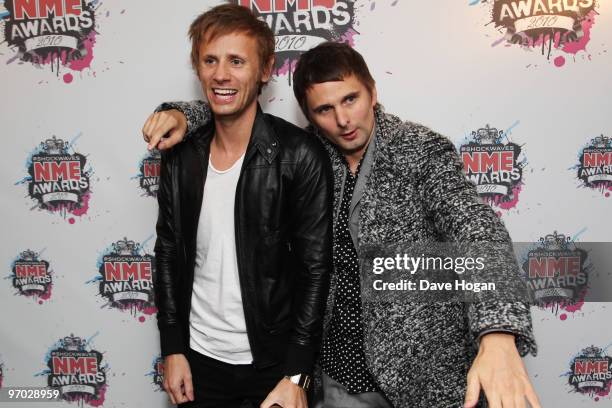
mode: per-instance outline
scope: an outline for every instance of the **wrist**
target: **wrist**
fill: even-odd
[[[492,332],[483,335],[480,340],[480,348],[489,347],[497,347],[510,346],[515,347],[515,338],[514,334],[510,333],[500,332]]]

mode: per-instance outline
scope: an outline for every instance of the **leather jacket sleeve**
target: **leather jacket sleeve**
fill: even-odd
[[[157,196],[159,209],[156,227],[157,237],[154,250],[156,258],[155,291],[155,303],[158,309],[157,318],[160,335],[160,343],[162,356],[179,353],[186,353],[187,348],[178,319],[177,281],[180,264],[177,250],[180,234],[175,227],[178,214],[175,214],[174,206],[172,181],[173,177],[173,150],[161,153],[161,161],[159,187]]]
[[[297,279],[297,300],[294,312],[294,326],[287,351],[285,370],[288,375],[312,372],[315,353],[319,351],[322,329],[323,315],[329,288],[329,280],[332,269],[332,226],[333,178],[330,160],[320,143],[312,137],[307,136],[309,149],[297,165],[296,184],[291,201],[295,207],[292,239],[298,260],[303,263],[302,274]]]

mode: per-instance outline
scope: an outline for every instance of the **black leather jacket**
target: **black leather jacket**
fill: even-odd
[[[235,232],[238,270],[248,336],[255,367],[260,368],[284,362],[286,374],[310,373],[320,344],[323,312],[329,286],[329,278],[332,268],[332,207],[333,181],[330,161],[320,142],[303,130],[279,118],[264,114],[259,107],[237,185],[235,208]],[[194,272],[197,228],[208,164],[210,142],[214,129],[212,123],[197,130],[197,135],[163,153],[158,195],[159,211],[157,224],[155,293],[162,354],[186,353],[189,347],[189,319]]]

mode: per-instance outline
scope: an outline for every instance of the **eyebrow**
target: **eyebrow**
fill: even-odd
[[[228,57],[228,59],[240,59],[246,61],[247,59],[246,57],[238,54],[230,54]]]
[[[247,61],[247,58],[244,56],[237,54],[231,54],[226,57],[229,59],[240,59],[246,61]],[[202,57],[203,59],[210,58],[214,59],[218,59],[218,56],[214,54],[204,54]]]
[[[360,93],[359,91],[354,91],[347,94],[342,98],[342,102],[344,102],[353,97],[358,97]],[[326,108],[330,108],[334,107],[330,104],[322,104],[313,109],[313,111],[317,112],[317,113],[321,111]]]

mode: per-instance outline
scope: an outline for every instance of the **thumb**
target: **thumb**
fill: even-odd
[[[478,402],[478,398],[480,393],[480,383],[478,377],[475,375],[468,375],[467,380],[467,387],[464,404],[464,408],[470,408],[475,407],[476,403]]]
[[[168,133],[168,137],[166,140],[171,143],[170,147],[181,142],[185,138],[186,130],[186,129],[179,128],[177,127],[173,127]]]

